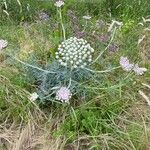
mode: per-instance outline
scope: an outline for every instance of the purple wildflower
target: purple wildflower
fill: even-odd
[[[143,75],[146,70],[147,72],[147,69],[145,68],[141,68],[137,65],[139,64],[135,64],[133,70],[137,75]]]
[[[147,69],[145,68],[140,68],[138,64],[130,64],[128,58],[126,57],[121,57],[120,60],[120,64],[123,69],[123,70],[127,71],[131,71],[132,70],[138,75],[143,75],[146,70],[147,72]]]
[[[135,64],[130,64],[128,58],[127,57],[123,57],[123,55],[120,59],[120,64],[123,70],[129,72],[127,71],[131,71],[133,69],[134,65]]]
[[[111,37],[106,34],[104,35],[99,36],[99,40],[102,42],[108,42],[108,41],[110,38]]]
[[[83,38],[86,34],[86,33],[82,31],[83,32],[76,32],[75,35],[77,38]]]
[[[113,43],[109,45],[108,49],[112,52],[117,52],[119,50],[119,46],[117,44]]]
[[[62,102],[69,102],[70,99],[72,95],[71,91],[66,87],[61,87],[56,93],[56,99],[61,101]]]
[[[92,34],[92,36],[98,40],[99,41],[104,43],[108,42],[110,38],[109,34],[104,34],[100,35],[96,33],[98,32],[94,31]]]

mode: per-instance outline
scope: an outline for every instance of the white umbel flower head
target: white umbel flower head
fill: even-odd
[[[32,101],[34,101],[40,96],[35,92],[31,94],[29,99]]]
[[[64,102],[68,103],[71,97],[72,97],[72,93],[71,93],[70,89],[69,89],[66,87],[61,87],[56,93],[56,99],[62,102]]]
[[[53,4],[57,7],[60,7],[64,5],[65,3],[63,1],[59,0],[60,1],[55,2],[55,4]]]
[[[0,42],[0,50],[4,49],[3,48],[7,47],[8,43],[6,40],[1,39]]]
[[[87,41],[81,38],[79,39],[75,37],[71,37],[60,44],[58,50],[55,54],[56,54],[56,58],[60,63],[61,61],[61,65],[66,66],[73,68],[77,68],[82,66],[82,67],[92,62],[92,54],[94,51],[94,50]]]

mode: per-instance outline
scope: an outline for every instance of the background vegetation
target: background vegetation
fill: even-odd
[[[2,52],[0,52],[0,149],[5,150],[61,150],[59,149],[72,150],[84,149],[95,150],[103,149],[110,150],[149,150],[150,134],[150,108],[144,96],[139,94],[139,90],[149,97],[150,74],[148,70],[143,76],[137,76],[119,69],[110,73],[106,73],[102,75],[98,84],[94,82],[89,84],[85,89],[93,94],[85,102],[82,97],[73,100],[74,103],[70,106],[63,104],[54,103],[46,105],[40,105],[29,100],[30,93],[35,92],[36,85],[29,81],[25,71],[21,70],[22,66],[18,65]],[[90,39],[91,44],[96,48],[100,45],[101,49],[96,49],[97,53],[105,48],[106,44],[102,42],[98,39],[92,36],[94,31],[100,36],[107,34],[107,29],[112,20],[123,21],[123,26],[115,37],[113,42],[119,46],[119,50],[114,52],[110,50],[106,51],[99,63],[108,65],[117,65],[119,61],[120,56],[124,55],[129,57],[134,62],[138,62],[143,66],[149,69],[150,66],[149,61],[150,56],[149,52],[150,46],[150,21],[146,22],[141,18],[149,19],[150,11],[150,5],[149,0],[95,0],[91,1],[85,0],[80,1],[72,0],[66,0],[63,10],[63,15],[68,38],[73,35],[73,28],[71,20],[68,15],[68,10],[72,10],[77,18],[81,29],[83,29],[84,22],[82,17],[89,14],[92,18],[89,23],[88,27],[85,32],[89,34],[85,38]],[[8,47],[4,51],[18,56],[23,61],[33,54],[40,61],[45,62],[49,62],[49,56],[53,54],[61,40],[60,26],[57,15],[57,11],[54,5],[54,1],[46,0],[41,1],[27,0],[0,0],[0,39],[6,39],[9,43]],[[41,11],[47,13],[51,18],[47,21],[40,21],[38,15]],[[101,20],[105,23],[100,29],[95,27],[96,20]],[[139,45],[138,40],[142,38],[144,35],[145,37]]]

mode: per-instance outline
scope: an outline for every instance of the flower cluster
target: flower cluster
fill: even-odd
[[[64,66],[68,66],[72,68],[76,68],[80,67],[82,68],[86,66],[86,65],[92,61],[92,54],[94,51],[94,50],[87,41],[81,38],[82,39],[79,39],[75,37],[72,37],[67,40],[66,40],[59,45],[58,52],[56,52],[56,58],[59,62],[60,64]]]
[[[55,5],[54,3],[55,6],[60,8],[62,6],[65,4],[63,1],[59,0],[60,1],[56,1]]]
[[[131,71],[133,69],[134,65],[135,64],[130,64],[130,63],[127,57],[123,57],[123,55],[120,59],[120,64],[124,71]]]
[[[147,72],[147,69],[145,68],[141,68],[137,65],[139,64],[134,64],[130,63],[127,57],[123,57],[123,55],[120,59],[120,64],[123,70],[129,72],[127,71],[132,71],[132,70],[138,75],[143,75],[146,70]]]
[[[2,40],[1,38],[0,43],[0,50],[1,50],[6,47],[7,47],[8,43],[6,40]]]
[[[66,87],[61,87],[56,93],[56,99],[62,102],[68,102],[72,96],[72,94],[70,90]]]

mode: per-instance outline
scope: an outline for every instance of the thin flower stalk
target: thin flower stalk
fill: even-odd
[[[66,40],[66,35],[65,28],[63,22],[61,10],[61,8],[58,8],[58,11],[61,25],[63,34],[63,39]]]
[[[103,54],[109,47],[111,44],[114,38],[117,28],[115,27],[113,31],[112,36],[110,40],[110,41],[107,46],[104,50],[104,51],[101,52],[95,60],[92,60],[94,61],[90,64],[94,64]]]
[[[119,65],[118,67],[114,67],[114,68],[100,71],[94,70],[87,68],[84,67],[83,69],[87,70],[94,73],[105,73],[110,72],[119,68],[121,68]]]

